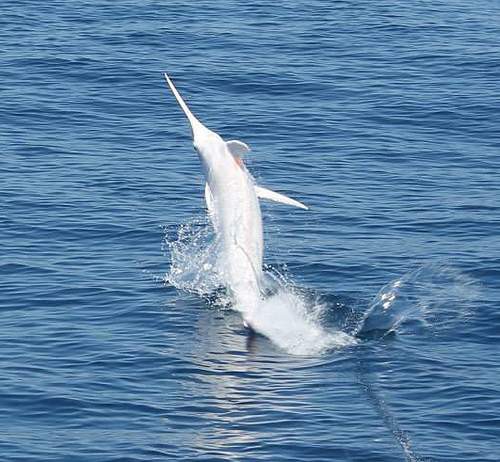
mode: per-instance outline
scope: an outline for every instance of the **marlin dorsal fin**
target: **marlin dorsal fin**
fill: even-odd
[[[250,151],[250,147],[246,144],[238,140],[231,140],[226,142],[226,145],[229,151],[233,156],[238,157],[242,157]]]
[[[308,210],[308,207],[300,202],[283,195],[270,190],[259,186],[255,186],[255,190],[258,197],[260,198],[269,200],[289,205]]]

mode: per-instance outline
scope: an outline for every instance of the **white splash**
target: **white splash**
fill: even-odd
[[[317,355],[333,349],[355,344],[356,340],[349,335],[340,331],[331,331],[324,328],[322,322],[322,316],[327,306],[318,303],[304,295],[299,293],[295,288],[284,286],[278,289],[277,293],[266,298],[259,305],[252,320],[252,325],[255,330],[272,340],[277,346],[294,355]]]
[[[166,282],[179,289],[202,296],[208,295],[223,284],[216,269],[217,244],[214,239],[212,228],[208,224],[206,217],[194,219],[187,223],[180,226],[177,233],[177,238],[171,241],[166,238],[165,242],[169,250],[171,261],[170,271],[166,276]]]
[[[273,274],[264,272],[264,284],[268,295],[259,298],[259,302],[252,311],[250,321],[253,329],[268,338],[281,349],[293,355],[317,355],[333,349],[355,344],[355,338],[345,333],[325,328],[322,319],[327,307],[313,297],[303,293],[287,278],[274,269]],[[242,311],[224,290],[217,290],[225,287],[224,271],[219,271],[216,262],[219,249],[210,225],[204,220],[197,219],[181,226],[176,240],[166,242],[171,255],[171,267],[165,281],[177,288],[208,298],[213,306],[226,308],[228,304],[236,311]]]

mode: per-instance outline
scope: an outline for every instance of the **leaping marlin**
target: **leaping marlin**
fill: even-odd
[[[192,113],[178,92],[168,75],[164,74],[167,83],[190,123],[193,137],[193,143],[201,161],[206,178],[205,199],[209,216],[213,225],[216,237],[220,244],[220,253],[217,257],[217,269],[233,299],[234,307],[241,312],[246,325],[252,325],[252,317],[262,297],[263,230],[259,198],[271,200],[306,209],[304,204],[277,193],[256,185],[254,179],[243,163],[243,156],[251,149],[245,143],[235,140],[225,141],[216,133],[205,127]]]

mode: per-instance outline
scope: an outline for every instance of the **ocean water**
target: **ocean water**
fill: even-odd
[[[494,1],[290,1],[58,1],[4,0],[0,20],[0,461],[398,461],[475,462],[500,460],[500,48],[500,5]],[[197,116],[226,139],[240,139],[253,147],[246,164],[259,183],[305,202],[309,211],[263,202],[266,272],[281,288],[259,316],[265,335],[250,333],[200,269],[200,255],[212,252],[203,198],[203,176],[186,121],[161,77],[167,70]]]

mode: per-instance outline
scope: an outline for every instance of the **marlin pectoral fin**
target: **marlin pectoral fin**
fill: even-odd
[[[267,199],[273,201],[289,205],[308,210],[308,207],[300,202],[290,198],[284,195],[277,193],[265,188],[259,186],[255,186],[255,190],[258,197],[263,199]]]
[[[211,216],[214,210],[214,196],[212,196],[212,191],[210,191],[210,186],[208,186],[208,183],[205,183],[205,201],[207,205],[208,212]]]
[[[248,153],[250,151],[250,147],[246,144],[238,140],[231,140],[226,142],[226,145],[229,151],[233,156],[237,157],[241,157]]]
[[[214,200],[212,193],[208,184],[207,182],[205,185],[205,199],[209,216],[212,223],[215,227],[214,203],[213,205]]]

